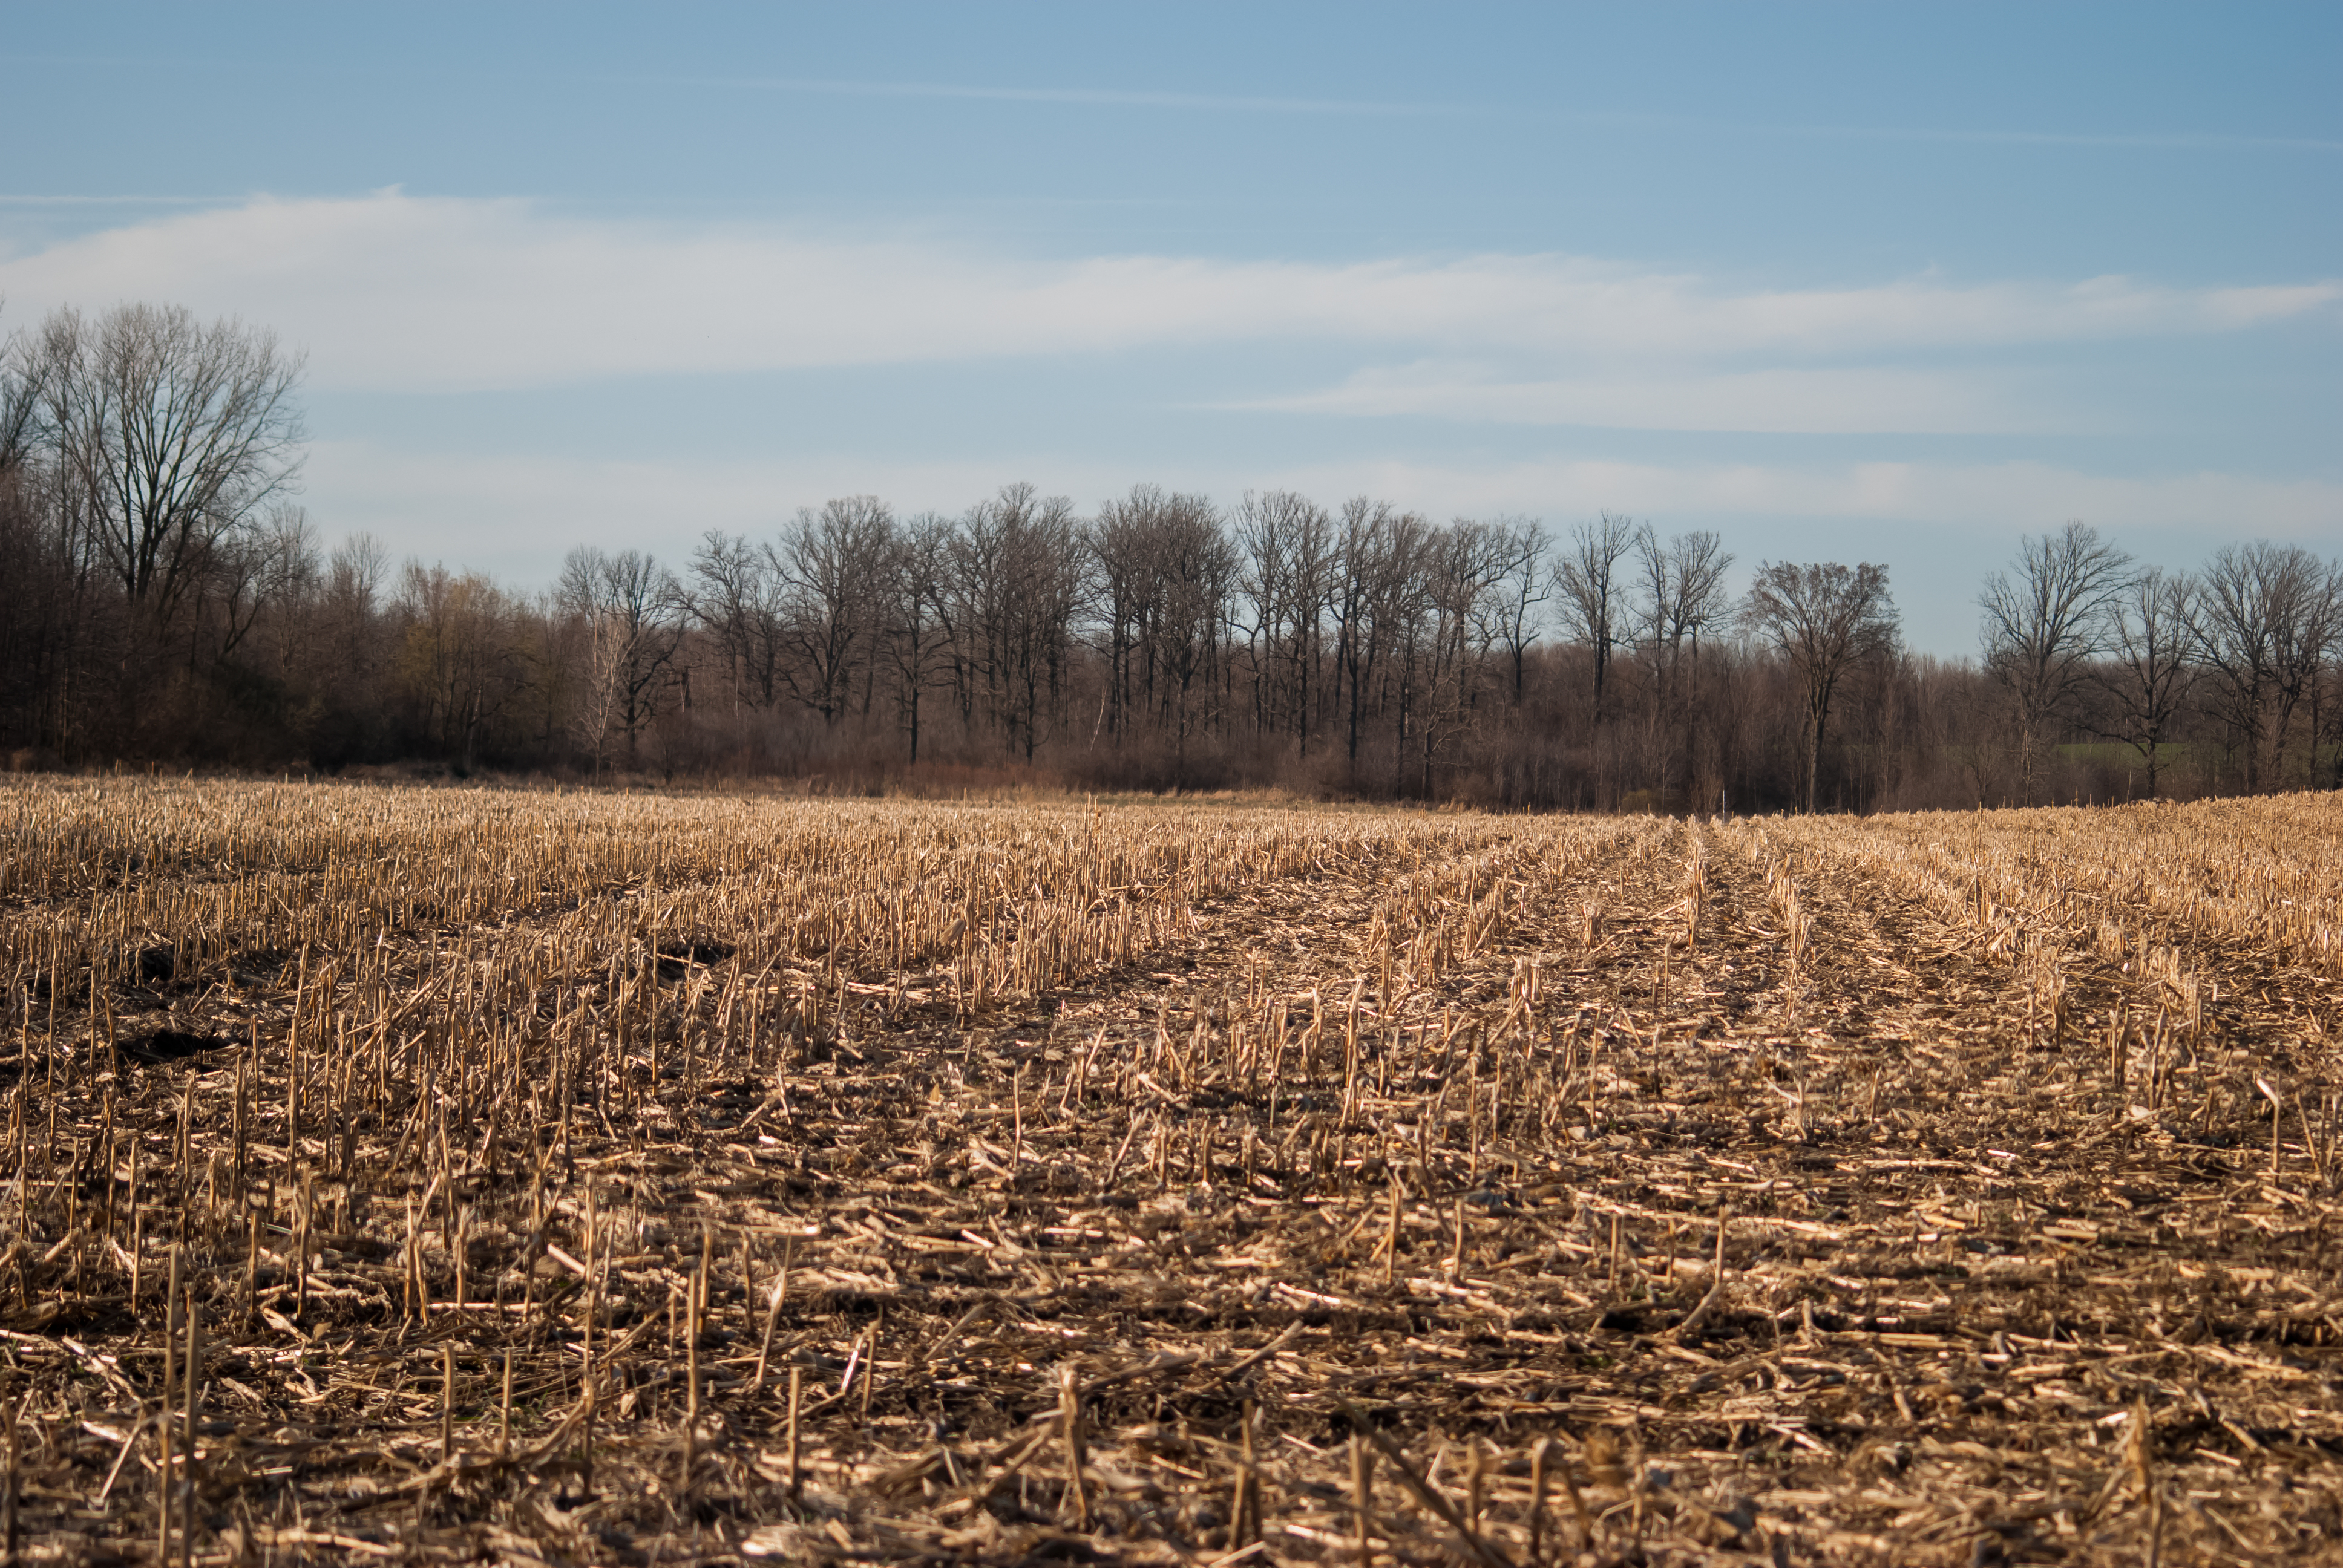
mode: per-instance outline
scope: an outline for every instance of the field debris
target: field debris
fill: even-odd
[[[2343,804],[2330,798],[1839,820],[1505,817],[1240,805],[933,804],[15,778],[0,783],[0,976],[10,981],[0,1069],[0,1417],[9,1553],[34,1562],[903,1563],[1946,1564],[2343,1561],[2343,1296],[2337,1284]]]

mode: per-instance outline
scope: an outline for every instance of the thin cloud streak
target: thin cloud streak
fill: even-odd
[[[218,207],[252,198],[222,196],[102,195],[13,194],[0,193],[0,206],[165,206]]]
[[[1467,106],[1272,96],[1226,95],[1132,89],[1048,87],[1000,87],[937,83],[862,81],[789,77],[689,78],[629,78],[734,87],[754,90],[841,96],[1043,104],[1074,106],[1157,108],[1192,111],[1370,116],[1477,116],[1489,111]]]
[[[1823,137],[1959,144],[2020,146],[2050,146],[2129,150],[2343,152],[2343,141],[2308,137],[2288,137],[2204,133],[2071,133],[2010,130],[1870,127],[1777,126],[1778,134]]]
[[[1684,116],[1590,111],[1551,117],[1584,124],[1637,129],[1660,129],[1722,136],[2018,146],[2065,146],[2114,150],[2343,153],[2343,140],[2308,136],[2284,136],[2218,132],[2066,132],[2013,128],[1869,126],[1727,121]]]
[[[629,74],[576,78],[598,82],[867,98],[1052,105],[1071,107],[1159,109],[1209,113],[1501,120],[1527,124],[1672,129],[1733,137],[1746,136],[2023,146],[2055,146],[2116,150],[2181,150],[2252,152],[2343,152],[2343,140],[2219,132],[2079,132],[1979,127],[1807,125],[1715,120],[1701,117],[1594,110],[1555,111],[1495,101],[1472,104],[1229,95],[1105,87],[998,86],[952,83],[799,77],[651,75]]]
[[[1627,367],[1610,377],[1511,379],[1491,366],[1433,362],[1361,369],[1338,386],[1313,392],[1217,405],[1236,409],[1377,417],[1429,417],[1460,421],[1601,428],[1781,434],[2046,434],[2055,429],[2070,434],[2081,421],[2071,413],[2053,415],[2016,391],[2010,377],[1972,371],[1911,370],[1869,367],[1757,370],[1656,377]]]
[[[2176,150],[2254,152],[2343,152],[2343,141],[2328,138],[2195,131],[2149,132],[2084,132],[1978,127],[1798,125],[1597,111],[1551,111],[1499,103],[1466,104],[1220,95],[1119,88],[974,85],[962,84],[781,77],[628,76],[625,81],[851,97],[1041,104],[1080,107],[1165,109],[1215,113],[1497,119],[1534,123],[1672,128],[1725,136],[1749,136],[2016,146],[2055,146],[2114,150]]]

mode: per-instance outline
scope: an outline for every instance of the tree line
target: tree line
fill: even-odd
[[[2233,544],[2190,573],[2142,568],[2083,523],[2033,537],[1982,587],[1980,657],[1941,661],[1906,648],[1885,565],[1760,561],[1738,595],[1725,540],[1605,513],[1557,529],[1523,516],[1440,520],[1363,496],[1331,506],[1287,490],[1246,494],[1232,506],[1143,484],[1090,510],[1014,483],[954,514],[903,515],[870,495],[831,499],[758,537],[706,531],[683,559],[579,547],[541,591],[410,559],[362,535],[327,549],[296,498],[303,448],[299,359],[263,329],[134,305],[92,316],[59,310],[0,349],[0,739],[15,765],[165,762],[327,769],[410,764],[620,777],[775,773],[840,789],[1032,779],[1083,789],[1283,787],[1310,793],[1590,809],[1861,809],[2343,786],[2343,566],[2283,543]]]

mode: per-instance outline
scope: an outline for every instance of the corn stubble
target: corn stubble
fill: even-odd
[[[944,805],[15,779],[0,785],[0,964],[11,1005],[0,1053],[0,1400],[9,1553],[43,1561],[976,1561],[1949,1563],[2335,1558],[2343,1534],[2343,1316],[2333,1292],[2342,809],[2325,799],[1841,820],[1500,818],[1229,806]]]

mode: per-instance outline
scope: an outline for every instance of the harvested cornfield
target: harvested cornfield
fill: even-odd
[[[1218,805],[838,803],[325,786],[9,779],[0,787],[0,974],[7,977],[0,1312],[7,1529],[28,1559],[679,1563],[738,1560],[1958,1564],[2343,1561],[2343,1301],[2335,1280],[2343,807],[2328,799],[1847,820],[1501,818]]]

